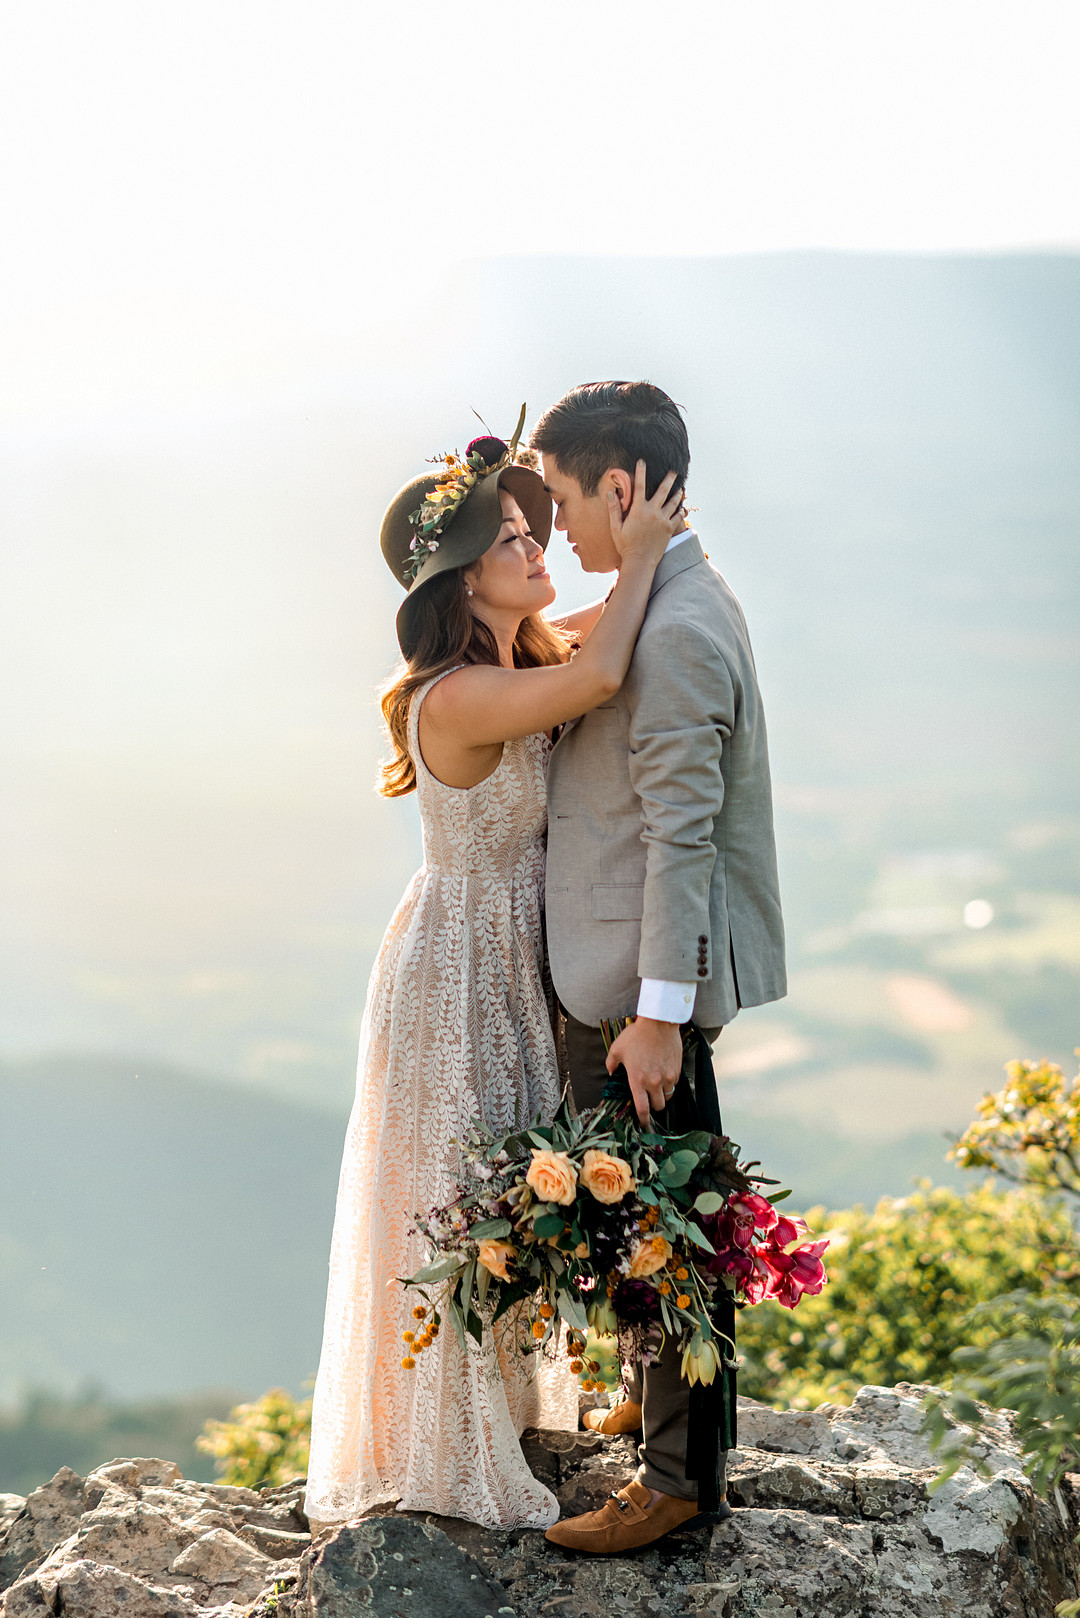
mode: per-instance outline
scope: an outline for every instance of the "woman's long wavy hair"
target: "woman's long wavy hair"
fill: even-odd
[[[416,788],[416,766],[408,748],[408,719],[412,698],[417,689],[437,675],[460,664],[500,665],[497,641],[489,628],[474,616],[469,606],[463,568],[439,575],[422,590],[414,621],[418,646],[403,668],[396,671],[381,694],[381,706],[392,747],[392,756],[381,764],[378,790],[386,797],[404,796]],[[522,620],[512,648],[515,668],[549,666],[568,661],[572,647],[565,635],[537,613]]]

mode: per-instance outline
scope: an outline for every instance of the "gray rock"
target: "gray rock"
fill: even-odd
[[[89,1491],[98,1485],[109,1485],[133,1493],[148,1487],[168,1487],[182,1479],[180,1469],[175,1463],[155,1458],[120,1458],[94,1469],[86,1478],[86,1487]]]
[[[919,1431],[923,1388],[862,1389],[851,1407],[779,1412],[742,1400],[739,1450],[729,1461],[733,1518],[711,1530],[676,1534],[631,1557],[596,1560],[561,1551],[530,1529],[496,1531],[457,1519],[399,1513],[387,1506],[310,1547],[302,1511],[303,1480],[262,1492],[172,1478],[168,1463],[124,1461],[99,1469],[85,1482],[64,1471],[22,1506],[14,1499],[0,1543],[0,1565],[16,1569],[0,1609],[11,1618],[245,1618],[480,1618],[777,1618],[1008,1618],[1052,1618],[1056,1603],[1077,1595],[1080,1477],[1067,1479],[1056,1502],[1040,1501],[1023,1476],[1010,1417],[996,1413],[984,1449],[988,1479],[963,1469],[943,1489],[928,1492],[937,1467]],[[530,1465],[558,1495],[564,1516],[597,1506],[632,1475],[637,1457],[631,1441],[534,1432],[522,1440]]]
[[[421,1518],[397,1514],[372,1516],[337,1530],[313,1546],[302,1563],[295,1608],[296,1618],[356,1618],[364,1612],[383,1618],[497,1618],[516,1618],[504,1586],[489,1578],[482,1566],[457,1547],[441,1530]]]
[[[273,1564],[271,1559],[226,1529],[214,1527],[194,1541],[170,1563],[169,1572],[214,1587],[234,1585],[248,1589],[254,1580],[253,1596],[266,1587]]]
[[[15,1516],[0,1539],[0,1590],[5,1590],[25,1572],[43,1561],[57,1543],[70,1537],[77,1527],[85,1505],[84,1480],[67,1467],[62,1467],[50,1481],[32,1492],[26,1500],[24,1509]]]
[[[0,1493],[0,1538],[4,1535],[13,1522],[25,1510],[26,1502],[25,1497],[10,1493]]]
[[[200,1618],[200,1608],[179,1591],[160,1587],[114,1568],[83,1560],[75,1560],[54,1571],[52,1577],[46,1577],[40,1572],[22,1581],[7,1594],[3,1618],[45,1618],[45,1613],[62,1613],[71,1618]]]

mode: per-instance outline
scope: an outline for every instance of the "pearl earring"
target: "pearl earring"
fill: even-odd
[[[467,587],[467,594],[471,597],[474,593],[472,587]]]

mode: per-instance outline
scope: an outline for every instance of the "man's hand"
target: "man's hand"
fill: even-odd
[[[650,1123],[650,1110],[658,1113],[666,1107],[681,1074],[683,1051],[680,1025],[639,1016],[612,1042],[605,1064],[610,1075],[621,1064],[626,1070],[639,1122],[646,1129]]]

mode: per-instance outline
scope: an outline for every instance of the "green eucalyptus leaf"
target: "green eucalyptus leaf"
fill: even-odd
[[[512,1230],[511,1222],[505,1218],[494,1218],[479,1222],[471,1227],[469,1233],[471,1238],[476,1240],[497,1239],[503,1238],[511,1234]]]
[[[431,1284],[448,1278],[466,1267],[465,1261],[460,1255],[448,1254],[429,1263],[411,1279],[417,1284]]]

